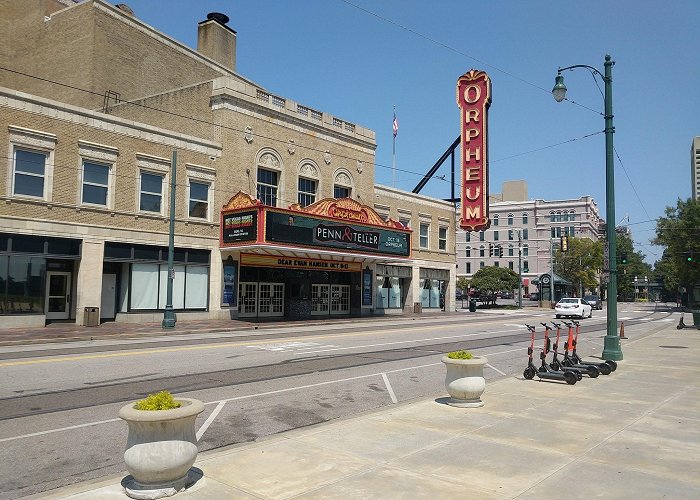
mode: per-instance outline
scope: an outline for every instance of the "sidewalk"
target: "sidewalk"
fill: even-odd
[[[646,338],[623,340],[624,359],[610,376],[583,380],[574,385],[523,380],[518,374],[487,385],[482,409],[458,409],[444,404],[444,399],[413,402],[347,419],[272,436],[264,440],[200,455],[195,465],[204,475],[175,499],[302,498],[346,499],[455,498],[589,499],[594,497],[615,498],[698,498],[700,484],[700,365],[697,361],[700,332],[693,329],[678,331],[671,325]],[[56,490],[38,498],[105,499],[127,499],[120,484],[124,475]]]

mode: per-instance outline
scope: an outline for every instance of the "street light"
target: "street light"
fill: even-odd
[[[614,130],[612,108],[612,70],[613,62],[610,55],[605,55],[604,74],[595,68],[587,65],[575,65],[563,68],[559,68],[552,93],[555,100],[559,102],[565,99],[567,89],[564,83],[564,78],[561,73],[566,70],[572,70],[576,68],[585,68],[602,78],[604,85],[604,108],[606,159],[606,235],[608,250],[608,267],[609,275],[607,305],[607,332],[604,342],[604,349],[602,355],[604,359],[617,361],[623,359],[617,328],[617,273],[616,252],[615,209],[613,139]]]

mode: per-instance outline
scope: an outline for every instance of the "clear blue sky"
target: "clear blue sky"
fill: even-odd
[[[223,12],[231,18],[229,26],[237,31],[237,71],[272,92],[374,130],[377,134],[376,179],[380,184],[392,185],[392,117],[394,105],[400,125],[396,145],[397,170],[395,187],[410,191],[459,134],[459,115],[455,99],[456,79],[471,68],[487,71],[492,79],[493,99],[489,117],[490,149],[490,192],[500,192],[503,180],[527,179],[530,198],[561,199],[592,195],[605,218],[605,154],[603,133],[547,149],[547,147],[604,130],[603,97],[587,70],[566,71],[567,97],[591,109],[554,101],[550,93],[558,67],[584,63],[602,70],[606,52],[617,62],[613,69],[614,144],[625,168],[616,160],[616,216],[618,225],[627,213],[636,247],[652,263],[661,256],[661,249],[647,244],[654,235],[655,222],[645,222],[663,215],[665,207],[690,196],[690,149],[692,137],[700,134],[700,1],[590,0],[583,2],[532,0],[491,1],[487,2],[394,0],[246,0],[125,0],[140,19],[189,46],[196,47],[197,22],[206,19],[207,12]],[[446,181],[432,179],[422,193],[442,198],[450,196],[449,161],[436,175],[446,174]]]

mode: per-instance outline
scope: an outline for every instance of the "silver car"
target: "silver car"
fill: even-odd
[[[593,309],[600,310],[602,310],[602,301],[598,295],[593,294],[591,295],[587,295],[582,298],[591,305]]]

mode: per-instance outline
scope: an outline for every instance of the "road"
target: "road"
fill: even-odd
[[[0,348],[0,476],[0,498],[16,498],[87,480],[125,471],[122,457],[126,440],[126,424],[117,418],[119,408],[126,403],[165,388],[182,397],[194,397],[205,402],[205,410],[197,420],[199,452],[259,439],[265,436],[420,398],[444,396],[444,368],[439,360],[444,353],[463,348],[488,357],[487,380],[508,376],[522,377],[530,337],[523,324],[553,320],[551,312],[529,308],[522,311],[500,311],[400,318],[390,324],[365,319],[354,324],[284,327],[250,332],[183,335],[143,339],[112,340],[4,347]],[[621,304],[617,317],[626,324],[627,336],[644,336],[679,319],[670,309],[652,304]],[[593,318],[583,320],[578,352],[600,355],[605,328],[605,311],[595,311]]]

